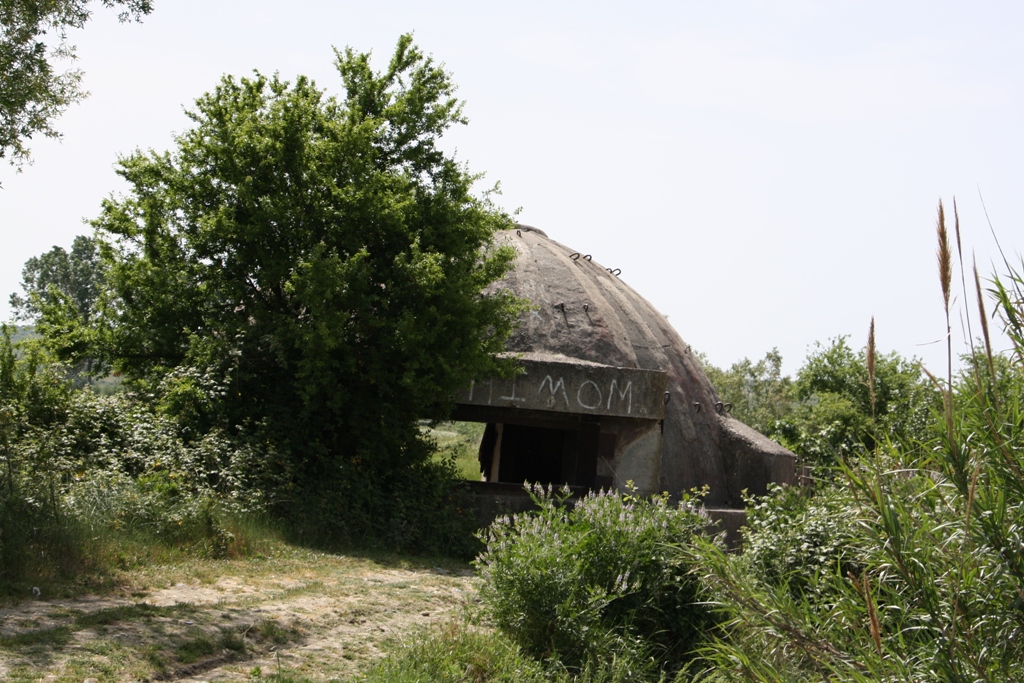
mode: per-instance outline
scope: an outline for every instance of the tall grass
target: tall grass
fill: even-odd
[[[541,664],[524,654],[508,639],[492,631],[482,630],[461,622],[454,621],[433,631],[419,634],[394,649],[388,658],[372,668],[363,680],[367,683],[461,683],[467,681],[494,683],[552,683]]]
[[[773,575],[752,571],[751,555],[728,556],[708,543],[699,548],[695,558],[732,634],[703,652],[716,671],[735,680],[772,681],[1024,681],[1024,453],[1024,272],[1005,262],[1006,273],[993,279],[988,295],[1013,347],[1001,355],[992,346],[980,278],[974,275],[984,350],[968,354],[966,367],[954,377],[950,355],[937,437],[924,443],[888,444],[869,456],[844,463],[838,486],[807,498],[781,494],[760,503],[773,514],[752,515],[747,544],[755,549],[774,539],[778,555],[788,556],[801,535],[788,542],[767,524],[788,509],[791,518],[806,526],[812,518],[805,514],[823,494],[838,500],[839,508],[826,517],[846,530],[846,542],[811,560],[791,563]],[[939,277],[948,332],[953,256],[940,204],[937,233]],[[957,255],[963,260],[957,219]]]

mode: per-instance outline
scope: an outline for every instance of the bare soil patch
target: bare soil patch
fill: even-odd
[[[240,560],[198,561],[163,567],[149,567],[128,573],[118,593],[48,601],[45,595],[0,608],[0,680],[11,681],[167,681],[247,681],[282,671],[311,680],[350,680],[380,656],[387,640],[400,640],[429,625],[453,619],[476,601],[475,577],[469,567],[451,562],[418,564],[394,558],[379,560],[288,549],[269,557]]]

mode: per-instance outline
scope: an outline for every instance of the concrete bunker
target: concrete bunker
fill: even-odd
[[[764,494],[769,483],[793,483],[796,456],[731,416],[686,343],[658,311],[618,277],[619,273],[553,240],[537,228],[519,226],[496,237],[517,250],[514,269],[492,289],[507,288],[533,304],[505,346],[521,362],[523,373],[513,379],[479,379],[458,395],[453,419],[487,423],[478,453],[484,481],[471,483],[483,520],[504,509],[522,509],[521,483],[568,484],[577,492],[608,487],[623,490],[629,481],[642,495],[666,491],[675,496],[694,488],[708,487],[706,506],[721,510],[720,518],[743,508],[743,493]]]

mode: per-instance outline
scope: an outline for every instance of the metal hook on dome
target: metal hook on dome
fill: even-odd
[[[561,311],[567,327],[570,328],[572,327],[568,319],[567,309],[564,302],[561,302],[557,304],[556,303],[555,308]]]
[[[517,229],[516,234],[517,232],[517,236],[521,237],[522,235],[522,233],[520,229]]]
[[[701,409],[701,403],[699,402],[694,402],[694,405],[697,413],[700,413]]]
[[[587,254],[583,256],[584,259],[588,261],[592,261],[592,256],[589,254]]]
[[[666,404],[670,401],[671,395],[670,391],[665,391],[664,394],[664,404]]]
[[[725,404],[721,401],[715,402],[716,412],[720,414],[722,413],[725,406]]]
[[[581,254],[578,252],[574,252],[574,253],[570,255],[570,259],[574,261],[578,260],[580,258]]]
[[[617,277],[622,273],[620,272],[622,272],[620,268],[615,268],[617,269],[608,269],[611,274]]]
[[[724,406],[725,411],[727,414],[731,414],[732,408],[733,407],[731,403],[725,403]]]
[[[584,312],[589,312],[589,304],[584,302],[583,307]]]

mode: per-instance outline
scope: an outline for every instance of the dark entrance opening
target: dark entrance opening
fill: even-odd
[[[487,481],[521,484],[525,482],[557,485],[566,484],[591,488],[595,483],[599,442],[599,425],[595,423],[576,424],[569,428],[502,422],[488,422],[479,451],[482,472]]]

